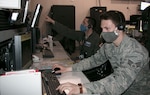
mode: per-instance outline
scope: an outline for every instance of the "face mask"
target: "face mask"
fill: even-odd
[[[85,25],[81,24],[80,26],[80,30],[83,32],[86,32],[88,29]]]
[[[106,42],[111,43],[117,39],[118,37],[118,33],[117,35],[116,31],[112,32],[102,32],[101,34],[103,38]]]

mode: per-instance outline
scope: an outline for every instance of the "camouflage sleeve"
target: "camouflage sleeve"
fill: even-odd
[[[135,41],[135,44],[129,45],[123,49],[122,54],[123,55],[117,55],[121,58],[119,63],[116,63],[120,65],[114,69],[114,73],[113,73],[107,77],[103,79],[93,82],[85,84],[83,84],[86,88],[88,93],[92,93],[96,94],[99,93],[101,95],[121,95],[133,82],[138,77],[143,75],[141,73],[141,75],[139,74],[142,68],[146,65],[147,65],[148,61],[149,61],[148,52],[146,49],[137,43]]]
[[[90,57],[83,60],[78,63],[74,64],[72,67],[73,71],[81,71],[89,69],[100,65],[106,61],[107,61],[107,59],[104,52],[104,47],[102,47],[98,50],[97,51],[94,55],[93,55]]]

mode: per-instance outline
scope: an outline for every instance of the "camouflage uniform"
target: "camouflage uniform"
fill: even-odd
[[[92,68],[102,64],[103,63],[108,60],[109,60],[114,70],[114,72],[110,75],[103,79],[97,81],[84,84],[83,83],[84,87],[86,87],[88,95],[89,94],[110,95],[140,95],[133,91],[133,90],[137,89],[135,90],[139,91],[139,89],[134,87],[147,85],[146,89],[148,89],[148,85],[147,83],[141,83],[143,79],[143,82],[147,80],[148,77],[144,77],[146,76],[146,70],[150,70],[147,67],[149,61],[148,52],[139,42],[134,39],[129,37],[126,34],[123,39],[123,40],[117,48],[113,43],[106,43],[98,50],[96,54],[92,56],[87,59],[85,59],[76,64],[72,65],[73,71],[80,71]],[[149,95],[147,94],[140,94],[143,95]],[[150,90],[149,88],[149,92],[150,94]],[[150,78],[150,73],[149,76]]]

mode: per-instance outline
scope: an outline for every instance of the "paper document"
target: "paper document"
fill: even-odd
[[[41,76],[41,72],[37,72],[37,71],[32,69],[30,70],[26,70],[16,71],[8,72],[4,75],[0,76],[0,95],[42,95],[42,85]]]

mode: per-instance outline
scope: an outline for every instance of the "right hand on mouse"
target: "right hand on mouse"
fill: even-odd
[[[60,69],[54,72],[56,73],[62,73],[72,71],[72,67],[62,66],[64,65],[58,64],[54,64],[52,68],[54,71],[57,67],[58,68]]]

